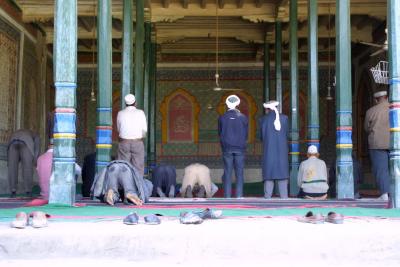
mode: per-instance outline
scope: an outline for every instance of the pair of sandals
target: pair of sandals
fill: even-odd
[[[137,213],[135,212],[130,214],[123,219],[123,223],[129,225],[135,225],[139,224],[139,217]],[[156,214],[145,215],[144,220],[145,224],[150,225],[157,225],[161,223],[161,221]]]
[[[306,215],[298,219],[299,222],[309,223],[316,224],[320,224],[326,222],[334,224],[343,224],[344,219],[344,215],[340,214],[330,211],[325,218],[321,213],[314,214],[312,211],[308,211]]]
[[[207,208],[201,211],[188,211],[190,212],[185,211],[180,213],[180,223],[183,224],[200,224],[206,219],[217,219],[221,217],[222,215],[222,210],[214,210]]]
[[[34,228],[40,228],[47,227],[48,225],[47,218],[51,216],[50,215],[40,211],[34,211],[28,214],[24,212],[21,212],[17,213],[15,218],[11,223],[11,227],[13,228],[22,229],[26,228],[29,224],[29,218],[32,218],[30,225]]]

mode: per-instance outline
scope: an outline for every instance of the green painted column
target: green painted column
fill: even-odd
[[[98,79],[97,110],[96,143],[96,172],[100,171],[110,162],[112,145],[112,11],[111,0],[99,0],[98,4],[97,29],[97,40],[98,56],[97,75]]]
[[[144,61],[143,57],[144,51],[144,0],[136,0],[136,24],[135,47],[135,88],[136,106],[141,109],[143,109],[144,97]]]
[[[149,166],[153,166],[156,161],[156,87],[157,89],[156,78],[157,68],[156,63],[157,59],[156,40],[156,35],[153,30],[151,40],[151,57],[150,80],[150,92],[149,96],[150,100],[149,101],[150,105],[148,121],[149,129],[149,147],[148,152]]]
[[[336,135],[336,157],[337,195],[338,199],[354,199],[353,171],[352,152],[352,98],[351,75],[351,40],[350,36],[351,32],[350,21],[350,0],[341,0],[336,2],[336,91],[336,124],[337,128]]]
[[[133,82],[133,74],[132,70],[133,56],[133,47],[132,30],[133,26],[132,9],[132,0],[123,0],[123,40],[122,63],[122,80],[121,103],[121,110],[125,107],[124,97],[128,94],[132,92]]]
[[[299,99],[298,76],[298,35],[297,37],[298,23],[297,17],[298,11],[298,5],[297,0],[290,0],[290,14],[289,29],[290,71],[290,139],[289,143],[290,157],[290,196],[298,196],[299,188],[297,184],[297,179],[299,164],[299,156],[300,152],[299,145],[299,118],[298,120],[299,112]]]
[[[320,125],[319,122],[319,100],[318,77],[318,13],[317,0],[309,0],[308,3],[308,71],[308,120],[307,142],[308,146],[313,145],[317,146],[319,150],[319,139],[320,135],[319,130]]]
[[[400,64],[399,60],[400,56],[400,1],[396,0],[389,0],[388,3],[388,56],[389,66],[390,88],[389,98],[390,104],[389,120],[390,122],[390,163],[391,185],[391,190],[390,194],[392,207],[396,208],[400,208]]]
[[[282,112],[282,105],[283,107],[282,98],[282,25],[281,21],[276,21],[275,26],[275,76],[276,90],[275,94],[276,96],[276,100],[280,103],[278,107],[279,112]]]
[[[150,74],[152,61],[151,58],[151,25],[150,21],[146,21],[145,24],[145,35],[144,54],[145,58],[144,59],[144,110],[148,123],[148,125],[150,125],[149,121],[150,103],[151,78]],[[145,147],[147,164],[149,160],[148,155],[148,150],[150,145],[148,135],[145,142]]]
[[[55,33],[54,46],[54,55],[55,73],[54,77],[55,83],[55,105],[54,130],[53,178],[50,182],[50,188],[49,203],[63,204],[72,206],[75,202],[75,166],[76,156],[75,152],[76,130],[75,126],[76,116],[76,93],[77,71],[77,0],[55,0],[55,22],[54,29]]]
[[[265,34],[264,45],[264,51],[263,78],[264,78],[263,85],[263,99],[264,103],[268,102],[270,99],[270,81],[269,77],[270,73],[270,45],[267,40],[267,34]]]

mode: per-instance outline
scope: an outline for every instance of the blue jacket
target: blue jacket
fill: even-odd
[[[248,118],[243,114],[239,111],[235,109],[229,110],[219,117],[218,124],[218,132],[220,139],[221,146],[223,151],[245,151],[248,135]]]

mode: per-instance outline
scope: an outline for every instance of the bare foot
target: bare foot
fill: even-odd
[[[138,196],[128,193],[126,196],[127,199],[136,205],[139,206],[143,205],[143,204],[142,200],[138,198]]]
[[[114,204],[113,197],[114,193],[112,189],[109,189],[106,194],[106,201],[109,205],[113,206]]]

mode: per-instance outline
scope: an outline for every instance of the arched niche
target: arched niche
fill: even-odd
[[[255,115],[257,112],[257,105],[252,96],[246,92],[242,91],[239,91],[234,93],[236,95],[240,98],[240,103],[238,107],[237,107],[240,111],[242,113],[248,117],[249,121],[249,125],[248,142],[252,144],[255,140],[256,130],[256,122]],[[225,105],[226,99],[227,97],[233,93],[231,92],[226,92],[221,98],[217,107],[217,112],[221,115],[227,110],[226,103]]]
[[[303,141],[307,139],[307,98],[303,92],[299,90],[299,101],[298,105],[299,109],[298,113],[299,121],[299,141]],[[288,91],[283,95],[283,100],[282,113],[290,117],[290,95]]]
[[[162,133],[162,143],[191,142],[198,143],[198,132],[199,122],[198,117],[200,110],[200,106],[195,97],[184,89],[178,88],[164,98],[161,104],[160,110],[162,117],[161,127]]]

